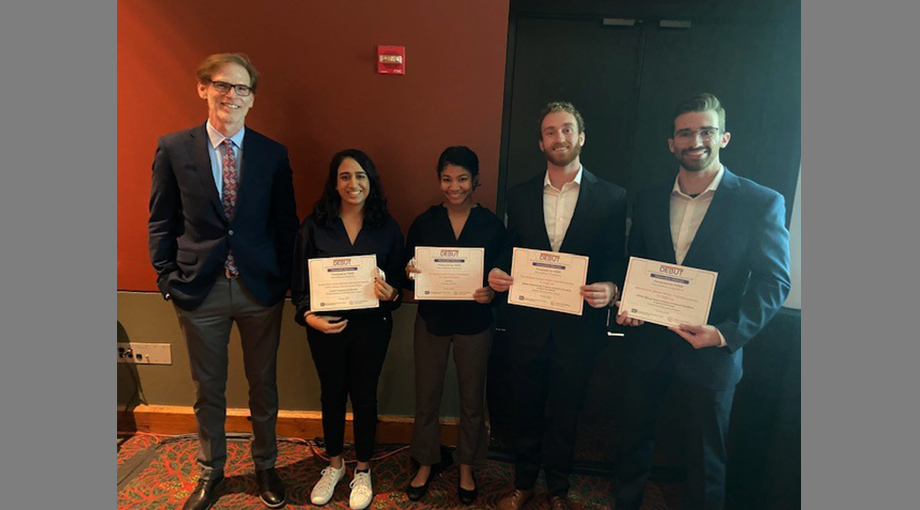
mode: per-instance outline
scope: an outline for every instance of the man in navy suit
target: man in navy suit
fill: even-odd
[[[537,144],[547,159],[547,170],[509,191],[507,201],[508,245],[489,275],[489,284],[495,291],[505,292],[513,282],[511,271],[512,247],[576,254],[589,257],[587,284],[580,289],[587,304],[581,316],[521,306],[509,306],[508,332],[510,341],[516,444],[514,491],[499,502],[499,510],[519,510],[533,498],[535,485],[541,466],[545,470],[550,509],[558,510],[568,509],[568,476],[572,468],[577,417],[583,402],[596,355],[606,342],[606,318],[625,270],[626,193],[623,188],[597,178],[580,164],[580,153],[585,141],[584,119],[571,103],[560,102],[547,105],[542,114]]]
[[[785,225],[785,208],[783,195],[730,172],[720,161],[718,153],[728,145],[731,136],[725,127],[725,111],[713,94],[701,94],[680,104],[673,115],[674,130],[667,144],[679,163],[677,179],[641,192],[635,200],[629,239],[629,255],[718,272],[708,323],[665,328],[629,318],[626,310],[617,315],[617,323],[641,327],[627,334],[624,351],[627,373],[622,420],[623,430],[617,466],[617,510],[638,510],[652,461],[655,425],[661,402],[672,382],[684,389],[681,400],[686,433],[686,463],[689,509],[723,509],[725,496],[726,437],[734,390],[742,375],[742,348],[770,321],[785,300],[790,288],[789,257],[789,235]]]
[[[275,430],[278,410],[276,367],[283,299],[289,286],[294,239],[298,224],[288,152],[284,146],[243,125],[246,116],[254,101],[260,74],[243,54],[214,54],[205,59],[197,70],[198,94],[208,105],[208,121],[200,126],[166,135],[159,140],[154,160],[148,225],[150,258],[157,273],[157,284],[165,299],[172,301],[189,351],[192,376],[196,387],[195,413],[200,441],[198,483],[182,510],[206,510],[217,500],[227,458],[225,429],[228,346],[232,323],[236,321],[241,337],[253,432],[251,450],[262,501],[271,509],[285,505],[285,488],[275,469],[277,450]]]

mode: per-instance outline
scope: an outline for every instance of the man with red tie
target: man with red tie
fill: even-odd
[[[208,104],[208,120],[199,126],[160,137],[153,165],[149,224],[149,253],[163,297],[173,303],[188,347],[192,376],[196,389],[195,412],[199,437],[199,480],[182,510],[207,510],[218,500],[227,455],[225,429],[228,346],[232,324],[236,322],[241,337],[253,432],[251,449],[261,499],[266,506],[277,509],[285,504],[285,488],[275,469],[277,450],[275,430],[278,410],[276,363],[283,299],[289,286],[294,237],[298,227],[291,168],[286,147],[243,125],[246,116],[254,103],[259,74],[246,55],[229,53],[208,56],[197,70],[197,94]]]

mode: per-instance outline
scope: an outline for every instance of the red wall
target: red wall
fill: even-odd
[[[448,145],[467,144],[480,156],[483,186],[477,191],[477,201],[494,210],[496,196],[509,0],[434,1],[430,0],[346,0],[325,3],[314,0],[259,2],[228,0],[215,3],[172,0],[118,0],[118,289],[123,290],[155,290],[155,275],[148,261],[146,227],[151,165],[158,136],[205,122],[207,105],[196,96],[194,70],[207,54],[237,50],[248,54],[264,77],[246,124],[289,146],[300,219],[304,219],[318,198],[332,154],[349,146],[365,150],[376,162],[394,215],[405,231],[415,216],[439,199],[434,169],[439,153]],[[377,44],[406,45],[406,76],[377,75],[375,63]]]

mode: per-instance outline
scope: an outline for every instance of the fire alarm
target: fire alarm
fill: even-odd
[[[377,50],[378,55],[377,62],[377,72],[381,74],[397,74],[401,75],[405,74],[405,46],[396,46],[378,45]]]

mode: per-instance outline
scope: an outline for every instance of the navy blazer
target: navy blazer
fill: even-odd
[[[626,249],[625,244],[626,209],[626,193],[623,188],[598,178],[584,168],[575,210],[559,251],[589,257],[587,284],[610,280],[620,286],[625,274]],[[592,343],[606,340],[607,307],[596,309],[585,303],[582,316],[518,306],[509,306],[509,333],[518,339],[539,338],[551,331],[556,340],[574,348],[587,347]],[[513,246],[548,251],[552,249],[546,229],[543,210],[544,173],[509,190],[506,209],[508,220],[507,243],[496,265],[510,275]]]
[[[227,220],[212,173],[206,128],[203,124],[194,128],[169,134],[159,139],[153,164],[148,241],[151,262],[158,275],[157,284],[162,294],[184,310],[193,310],[201,305],[219,275],[224,274],[224,262],[231,247],[242,279],[260,304],[270,306],[283,299],[290,282],[294,238],[298,227],[291,168],[286,147],[247,127],[243,140],[238,197],[232,221]]]
[[[784,224],[785,208],[783,195],[747,179],[736,176],[727,169],[683,262],[685,266],[718,272],[709,320],[724,336],[728,347],[695,350],[687,341],[663,327],[650,324],[639,327],[636,335],[627,335],[628,355],[631,362],[641,367],[650,367],[669,354],[678,376],[701,386],[718,390],[736,385],[742,374],[742,347],[769,322],[785,301],[790,289],[789,233]],[[640,193],[634,204],[628,249],[629,255],[676,264],[670,225],[670,202],[673,180]]]

